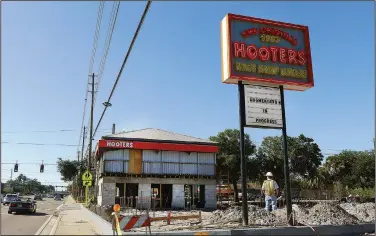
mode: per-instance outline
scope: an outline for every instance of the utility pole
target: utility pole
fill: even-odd
[[[12,180],[13,169],[11,167],[11,174],[10,179]],[[11,191],[12,192],[13,192],[12,189],[11,183],[10,185],[9,183],[9,187]]]
[[[84,160],[84,148],[85,144],[86,132],[86,128],[84,125],[83,132],[83,140],[81,154],[81,160]]]
[[[93,127],[93,121],[94,103],[94,89],[95,75],[93,72],[92,77],[92,81],[91,86],[92,84],[91,97],[92,101],[91,102],[91,107],[90,124],[90,128],[89,145],[89,152],[88,165],[88,169],[90,173],[91,171],[91,165],[92,151]]]

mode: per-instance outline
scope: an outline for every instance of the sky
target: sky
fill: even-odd
[[[153,2],[111,101],[112,105],[107,111],[95,139],[99,139],[115,122],[117,131],[151,128],[157,128],[202,138],[207,138],[227,128],[239,128],[237,86],[221,83],[220,22],[227,13],[263,18],[309,26],[315,87],[303,92],[285,91],[287,132],[289,136],[305,135],[314,139],[319,145],[324,155],[337,153],[344,149],[363,150],[373,148],[375,99],[374,52],[374,2],[214,2]],[[1,129],[2,142],[1,159],[1,180],[5,181],[10,178],[12,165],[2,163],[19,163],[19,173],[13,173],[13,178],[21,173],[47,184],[63,185],[55,165],[46,165],[44,174],[39,173],[39,163],[55,164],[58,157],[69,159],[77,159],[78,146],[24,145],[15,143],[65,144],[78,145],[95,28],[99,2],[2,2],[1,18],[2,96]],[[146,2],[121,2],[118,16],[104,72],[97,95],[97,104],[94,111],[94,126],[98,121],[103,108],[102,104],[108,97],[120,68]],[[113,2],[105,2],[100,38],[94,66],[94,74],[98,71]],[[258,146],[266,136],[280,135],[281,131],[277,130],[246,128],[245,131]],[[85,125],[89,114],[87,109]]]

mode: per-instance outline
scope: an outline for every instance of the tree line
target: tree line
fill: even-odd
[[[288,137],[287,140],[291,183],[292,187],[303,189],[328,189],[337,191],[339,195],[344,195],[350,192],[356,192],[364,195],[364,190],[369,195],[375,194],[372,191],[375,185],[375,155],[374,150],[355,151],[351,150],[344,150],[338,154],[329,155],[324,162],[324,157],[318,144],[311,138],[302,134],[296,137]],[[284,159],[282,141],[282,136],[273,136],[265,137],[260,146],[256,148],[249,135],[245,133],[245,152],[247,164],[247,175],[248,181],[260,183],[265,179],[265,173],[271,171],[282,189],[284,186]],[[226,129],[215,136],[211,136],[210,140],[218,142],[219,148],[219,152],[217,155],[217,177],[219,182],[221,174],[229,174],[229,179],[233,186],[235,193],[235,201],[238,195],[237,183],[240,177],[240,151],[239,147],[240,137],[240,131],[236,129]]]
[[[51,185],[44,185],[36,179],[32,179],[27,177],[26,175],[20,174],[18,177],[13,180],[9,180],[6,182],[2,191],[4,193],[19,193],[23,194],[42,193],[51,193],[55,192],[55,187]]]
[[[375,155],[373,150],[356,151],[352,150],[344,150],[338,154],[335,154],[327,157],[326,162],[318,144],[311,138],[302,134],[296,137],[287,137],[291,184],[293,188],[308,189],[336,190],[341,196],[350,191],[361,193],[365,191],[369,194],[374,195],[374,191],[369,190],[375,187]],[[245,154],[247,158],[247,173],[248,181],[260,183],[265,179],[264,174],[269,171],[273,173],[275,179],[282,189],[284,186],[284,159],[281,136],[273,136],[265,137],[258,149],[252,141],[249,135],[245,133]],[[218,143],[219,149],[217,156],[216,174],[219,182],[221,174],[229,174],[229,179],[235,191],[235,200],[237,200],[238,192],[237,186],[240,176],[240,151],[239,147],[240,137],[240,132],[236,129],[226,129],[215,136],[208,137],[209,139]],[[78,185],[82,187],[82,180],[80,175],[86,170],[86,165],[85,161],[65,160],[58,158],[57,167],[63,181],[76,181],[78,175]]]

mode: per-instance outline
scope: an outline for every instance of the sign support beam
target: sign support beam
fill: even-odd
[[[240,135],[240,148],[241,170],[241,175],[242,203],[242,220],[243,226],[247,226],[248,224],[248,212],[247,191],[246,169],[246,167],[245,146],[244,145],[244,133],[245,113],[244,86],[242,83],[242,81],[238,81],[239,101],[239,113]]]
[[[290,177],[288,157],[287,140],[286,124],[285,109],[284,93],[284,89],[282,85],[279,86],[281,99],[282,117],[283,126],[282,128],[283,142],[284,162],[284,167],[285,187],[285,196],[286,200],[287,216],[288,223],[289,225],[293,225],[292,211],[291,192]]]

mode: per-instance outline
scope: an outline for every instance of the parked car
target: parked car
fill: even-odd
[[[37,206],[35,201],[31,201],[31,199],[29,198],[26,200],[17,199],[17,200],[10,203],[9,205],[8,214],[12,214],[13,212],[18,213],[32,213],[32,214],[36,213]]]
[[[53,198],[55,199],[53,200],[60,201],[62,200],[60,195],[57,195]]]
[[[42,201],[43,200],[42,195],[38,194],[37,194],[34,196],[34,200],[41,200]]]
[[[18,198],[16,194],[6,194],[6,196],[5,196],[3,201],[3,205],[7,205],[14,201],[18,199]]]

